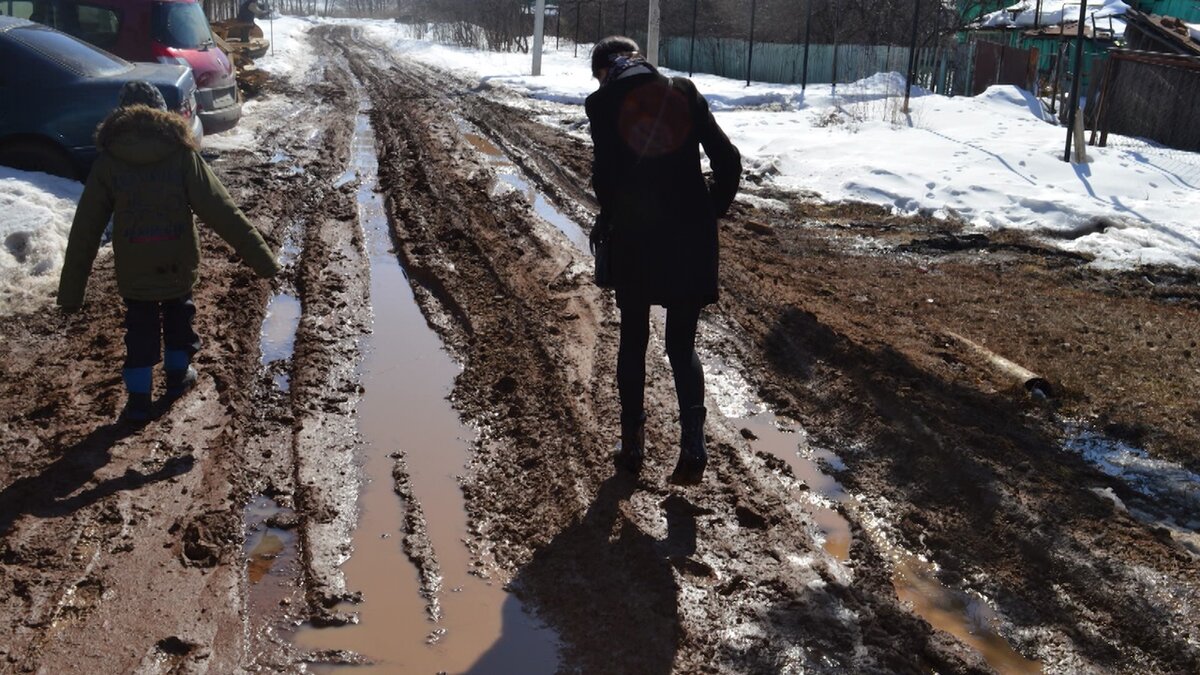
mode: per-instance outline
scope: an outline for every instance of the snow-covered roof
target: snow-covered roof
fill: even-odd
[[[1023,0],[1004,9],[984,15],[980,20],[980,28],[1032,28],[1036,26],[1047,26],[1078,22],[1080,5],[1080,0],[1042,0],[1039,9],[1037,0]],[[1100,0],[1100,2],[1089,2],[1085,15],[1088,25],[1094,22],[1098,29],[1107,30],[1111,26],[1114,36],[1124,35],[1125,22],[1111,17],[1123,16],[1131,7],[1121,0]]]

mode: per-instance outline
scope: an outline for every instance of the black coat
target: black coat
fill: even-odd
[[[585,100],[594,147],[593,186],[601,208],[601,223],[611,226],[612,277],[619,301],[631,300],[661,305],[714,303],[718,296],[718,259],[717,220],[731,205],[741,180],[740,154],[714,120],[707,103],[690,80],[643,72],[607,83]],[[699,147],[703,146],[713,168],[713,183],[710,189],[701,171]]]

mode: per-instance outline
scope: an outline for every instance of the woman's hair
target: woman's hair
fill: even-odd
[[[622,36],[610,36],[599,41],[594,47],[591,53],[591,61],[592,75],[597,76],[600,70],[610,66],[612,57],[620,55],[629,55],[636,54],[639,50],[638,44],[630,38]]]

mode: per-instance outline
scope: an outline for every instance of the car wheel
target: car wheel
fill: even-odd
[[[60,147],[48,141],[31,139],[21,139],[0,144],[0,164],[21,170],[41,172],[75,180],[79,180],[79,171],[67,153]]]

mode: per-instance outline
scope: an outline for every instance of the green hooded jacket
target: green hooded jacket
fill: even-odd
[[[193,219],[193,212],[222,237],[262,277],[273,276],[280,267],[259,232],[248,221],[198,152],[190,129],[179,115],[138,105],[115,109],[97,129],[96,144],[101,151],[91,170],[74,217],[61,275],[57,303],[70,311],[82,306],[87,281],[107,223],[113,218],[112,238],[118,290],[125,299],[152,301],[174,299],[189,294],[197,282],[200,254],[198,232]]]

